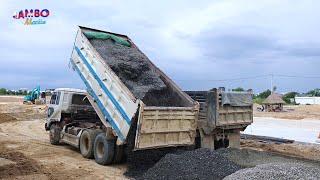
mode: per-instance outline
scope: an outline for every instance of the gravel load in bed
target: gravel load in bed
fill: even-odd
[[[302,179],[313,180],[320,179],[320,169],[313,166],[297,163],[269,163],[271,164],[267,164],[257,165],[256,167],[244,169],[238,171],[224,178],[226,180],[257,180],[255,179],[264,180],[285,180]]]
[[[105,61],[121,80],[128,88],[134,95],[137,99],[142,99],[145,104],[149,106],[172,106],[183,107],[181,100],[172,89],[169,88],[161,78],[159,73],[157,73],[155,68],[149,62],[148,58],[134,46],[128,47],[114,42],[110,39],[89,39],[90,42],[97,51]]]
[[[168,154],[164,157],[156,164],[145,173],[142,177],[138,177],[137,179],[174,179],[221,179],[241,169],[240,165],[237,165],[223,156],[219,152],[206,149],[196,149],[198,150],[188,151],[178,154]]]

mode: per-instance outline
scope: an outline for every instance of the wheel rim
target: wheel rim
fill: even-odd
[[[100,141],[97,145],[97,154],[99,158],[102,158],[104,155],[104,144],[101,142]]]

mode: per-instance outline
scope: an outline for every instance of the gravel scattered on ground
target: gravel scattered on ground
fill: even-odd
[[[244,169],[238,171],[224,178],[226,180],[257,180],[255,179],[264,180],[281,180],[304,179],[313,180],[320,179],[320,169],[313,166],[297,163],[272,163],[268,164],[264,164],[256,166],[256,167]]]
[[[128,158],[128,170],[125,175],[138,179],[138,180],[143,179],[221,179],[243,168],[251,168],[265,164],[291,164],[303,167],[312,167],[312,169],[320,169],[320,162],[299,158],[286,156],[278,154],[267,152],[245,149],[224,148],[213,151],[208,149],[184,150],[175,151],[168,149],[160,151],[161,150],[151,151],[153,150],[138,153],[138,156],[133,156],[133,159]],[[288,170],[288,174],[292,168],[287,168],[289,169],[281,168],[284,173]],[[274,177],[282,178],[282,174],[274,174]]]
[[[138,177],[137,179],[144,179],[148,180],[153,179],[221,179],[241,169],[241,167],[220,154],[218,151],[214,151],[207,149],[198,149],[193,151],[187,151],[182,153],[174,154],[168,154],[163,158],[156,164],[145,173],[142,177]]]
[[[294,157],[286,156],[274,153],[269,152],[259,151],[248,149],[240,149],[229,148],[225,149],[221,149],[217,150],[222,155],[226,157],[233,162],[241,166],[246,167],[253,167],[257,165],[271,163],[297,163],[309,165],[313,166],[318,167],[320,168],[320,163],[317,161],[310,160]]]
[[[156,69],[149,62],[148,58],[134,46],[129,47],[114,43],[111,39],[104,40],[100,39],[90,39],[90,42],[95,48],[105,61],[134,95],[137,99],[142,99],[145,104],[151,106],[184,106],[179,98],[174,91],[169,88],[161,78],[159,73],[157,73]]]

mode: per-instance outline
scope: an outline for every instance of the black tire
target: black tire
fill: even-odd
[[[50,143],[54,145],[59,145],[60,141],[60,131],[61,131],[60,127],[56,124],[52,124],[50,127],[49,135]]]
[[[123,145],[119,146],[115,144],[115,150],[114,154],[113,163],[119,163],[123,162],[124,158],[124,149]]]
[[[95,161],[99,164],[104,165],[108,165],[112,163],[114,156],[114,147],[115,143],[114,140],[110,139],[110,140],[107,139],[104,133],[101,133],[96,136],[94,144],[94,153]]]
[[[88,158],[89,159],[94,157],[94,142],[97,135],[98,134],[102,132],[98,130],[96,130],[87,129],[83,131],[80,137],[79,148],[81,153],[84,158]]]

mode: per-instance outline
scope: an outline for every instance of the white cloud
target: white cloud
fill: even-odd
[[[28,74],[29,67],[35,67],[33,73],[20,80],[27,82],[42,77],[47,82],[51,77],[44,77],[58,69],[64,72],[67,65],[76,31],[76,25],[83,25],[129,35],[140,48],[158,65],[173,78],[177,77],[194,76],[215,79],[234,75],[238,76],[254,74],[268,73],[289,62],[291,58],[297,58],[294,62],[301,63],[305,54],[315,53],[320,42],[320,36],[318,32],[320,25],[318,20],[319,14],[317,8],[320,2],[309,0],[305,1],[253,0],[204,1],[151,1],[142,0],[136,1],[126,1],[114,0],[102,1],[94,0],[88,1],[84,0],[66,1],[59,0],[51,1],[24,1],[2,0],[0,4],[0,20],[3,24],[0,33],[0,61],[6,65],[6,71],[0,67],[2,75],[8,75],[10,71],[10,78],[14,80],[14,71],[19,71],[14,82],[18,86],[19,77]],[[53,14],[47,19],[47,25],[31,26],[24,26],[21,21],[12,19],[12,13],[26,8],[48,8]],[[306,73],[316,73],[317,61],[313,60],[301,65],[300,70]],[[249,44],[252,43],[267,43],[265,37],[281,47],[290,48],[281,51],[271,46],[259,46],[258,50],[251,48],[260,44]],[[73,81],[62,76],[55,80],[57,86],[67,81],[71,86]],[[290,49],[293,44],[300,45],[307,50],[296,50]],[[286,72],[291,73],[291,69],[298,66],[289,64]],[[265,63],[271,57],[273,65]],[[184,88],[193,85],[189,82],[184,84]],[[292,51],[301,51],[293,56]],[[212,78],[214,72],[220,76]],[[231,38],[224,42],[226,36]],[[257,42],[251,39],[257,37]],[[315,48],[308,51],[311,46]],[[307,60],[313,58],[308,56]],[[230,56],[222,56],[226,54]]]

